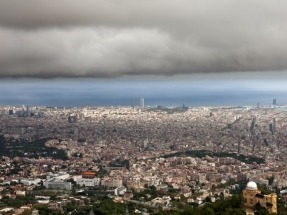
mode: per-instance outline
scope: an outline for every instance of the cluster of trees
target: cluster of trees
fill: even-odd
[[[47,138],[35,140],[31,142],[28,141],[23,139],[13,140],[13,143],[7,140],[2,136],[0,136],[0,156],[7,156],[12,158],[17,156],[22,157],[36,158],[43,157],[51,157],[55,159],[59,159],[66,160],[68,159],[66,152],[63,150],[51,147],[46,147],[45,144],[48,140]]]
[[[118,159],[111,161],[109,165],[111,167],[126,167],[129,171],[129,161],[128,159],[120,160],[122,159]]]
[[[143,206],[139,204],[131,203],[122,204],[118,203],[114,203],[111,199],[104,199],[90,207],[85,207],[79,208],[75,206],[70,205],[65,208],[65,212],[71,211],[75,214],[79,215],[91,213],[91,210],[94,214],[101,215],[112,215],[125,214],[128,210],[129,214],[134,214],[135,209],[143,210],[147,210],[151,215],[245,215],[245,212],[241,208],[241,203],[242,201],[241,196],[234,196],[230,198],[225,200],[224,199],[220,200],[215,203],[211,203],[207,204],[201,207],[194,207],[189,204],[181,205],[179,209],[175,209],[168,211],[164,211],[158,208],[148,208],[147,206]]]
[[[151,199],[156,198],[158,195],[158,193],[155,186],[150,186],[149,188],[146,184],[145,186],[146,190],[145,188],[142,192],[132,192],[134,193],[134,197],[132,197],[136,200],[143,200],[147,201]]]
[[[128,202],[124,204],[118,203],[113,202],[113,200],[109,198],[104,196],[100,197],[91,197],[91,205],[79,206],[73,204],[69,204],[64,207],[63,211],[59,211],[50,209],[47,205],[38,204],[34,205],[33,209],[25,211],[24,215],[30,215],[34,208],[38,210],[40,215],[54,215],[63,214],[84,215],[88,214],[105,215],[116,215],[129,213],[130,214],[134,214],[135,210],[145,211],[153,215],[244,215],[246,214],[242,208],[242,195],[235,195],[229,198],[219,200],[214,203],[210,203],[206,202],[203,206],[197,206],[197,205],[179,202],[178,207],[169,211],[164,211],[159,208],[148,207],[147,205],[137,204],[132,202]],[[29,197],[18,197],[14,200],[6,198],[2,199],[6,206],[20,207],[22,205],[31,203],[35,203],[35,198],[27,196]],[[266,209],[257,204],[254,208],[255,212],[255,215],[274,215],[269,213]],[[278,208],[278,215],[287,215],[287,211],[283,201],[279,199]],[[146,194],[153,194],[153,189],[149,189]]]
[[[108,172],[107,171],[102,165],[99,165],[99,169],[96,173],[97,177],[102,178],[107,175]]]
[[[167,158],[170,157],[177,157],[188,156],[202,158],[206,156],[215,157],[231,157],[245,163],[251,164],[252,163],[262,164],[266,161],[262,158],[254,157],[253,156],[237,155],[236,153],[220,152],[214,152],[207,150],[188,150],[190,151],[171,153],[173,154],[168,154],[161,157]]]
[[[28,196],[18,197],[14,199],[6,197],[5,195],[1,201],[2,207],[6,206],[11,207],[19,208],[24,205],[30,204],[34,204],[36,202],[34,197],[32,196]]]
[[[97,203],[92,206],[88,207],[77,208],[71,205],[66,208],[65,212],[71,211],[75,214],[79,215],[91,213],[91,210],[94,214],[101,215],[111,215],[126,214],[127,210],[130,214],[134,214],[135,209],[138,209],[142,211],[146,210],[152,215],[244,215],[246,214],[242,207],[242,195],[235,195],[226,199],[222,199],[214,203],[206,203],[205,205],[198,207],[189,204],[185,204],[179,205],[179,208],[168,211],[164,211],[158,208],[151,208],[138,204],[130,203],[122,204],[118,203],[114,203],[111,199],[106,198]],[[254,209],[255,209],[255,215],[272,215],[264,208],[257,204]],[[287,215],[286,207],[284,210],[278,212],[278,215]]]
[[[231,197],[226,199],[222,199],[213,203],[206,203],[204,206],[200,207],[192,207],[188,205],[184,207],[184,210],[180,213],[178,214],[182,215],[186,215],[190,214],[195,215],[244,215],[246,214],[242,208],[241,207],[242,200],[242,196],[238,195],[235,195]]]
[[[74,215],[85,215],[89,214],[104,215],[116,215],[125,214],[126,210],[127,210],[132,214],[131,212],[135,210],[135,205],[131,203],[124,204],[118,203],[113,202],[113,200],[105,197],[101,197],[103,198],[94,202],[89,206],[81,206],[83,207],[76,206],[72,204],[68,204],[64,209],[64,214],[68,214],[70,212]]]
[[[150,108],[145,111],[152,112],[165,112],[169,114],[179,113],[186,112],[188,109],[188,107],[183,104],[183,106],[181,107],[168,108],[164,106],[160,106],[160,105],[154,108]]]

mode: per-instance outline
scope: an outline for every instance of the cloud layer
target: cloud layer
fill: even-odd
[[[156,74],[165,75],[216,72],[249,71],[275,71],[287,69],[287,14],[285,10],[287,6],[287,2],[283,0],[274,2],[265,0],[204,0],[147,0],[143,1],[125,0],[118,1],[114,0],[52,0],[48,1],[30,0],[0,0],[0,77],[41,77],[45,78],[54,77],[112,77],[127,74]]]

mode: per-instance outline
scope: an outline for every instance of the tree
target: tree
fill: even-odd
[[[272,176],[271,176],[267,178],[268,180],[268,185],[272,185],[275,178],[273,174]]]
[[[240,209],[236,208],[235,209],[229,208],[228,208],[224,214],[225,215],[245,215],[246,213]]]
[[[254,207],[255,215],[270,215],[270,214],[267,209],[261,206],[260,203],[256,203],[256,205]]]
[[[215,215],[215,213],[213,209],[211,208],[207,208],[204,212],[204,214],[209,215]]]
[[[31,215],[32,213],[32,209],[28,209],[24,210],[24,212],[20,215]]]

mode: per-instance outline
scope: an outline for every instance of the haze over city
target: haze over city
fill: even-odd
[[[271,105],[274,98],[277,98],[278,104],[282,105],[287,104],[287,83],[282,79],[277,78],[285,74],[280,73],[264,73],[267,77],[263,78],[255,77],[261,75],[254,73],[248,73],[254,77],[244,78],[240,77],[239,74],[221,74],[214,77],[210,74],[206,75],[174,76],[170,77],[156,76],[148,77],[144,76],[140,77],[126,77],[107,79],[94,79],[83,78],[69,79],[65,78],[57,79],[4,79],[0,80],[0,104],[5,105],[18,105],[27,104],[31,105],[64,106],[70,107],[75,106],[83,107],[84,106],[137,106],[141,97],[145,98],[145,102],[146,106],[155,106],[160,105],[170,107],[178,107],[184,104],[191,107],[210,106],[257,106],[259,102],[262,105]]]

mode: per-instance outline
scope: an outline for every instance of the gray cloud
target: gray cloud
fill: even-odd
[[[275,71],[287,69],[287,36],[286,13],[287,1],[279,0],[275,2],[264,0],[204,0],[147,0],[143,1],[127,0],[52,0],[48,1],[30,0],[0,0],[0,77],[83,77],[87,76],[112,77],[127,74],[153,74],[168,75],[213,72],[246,71]]]

